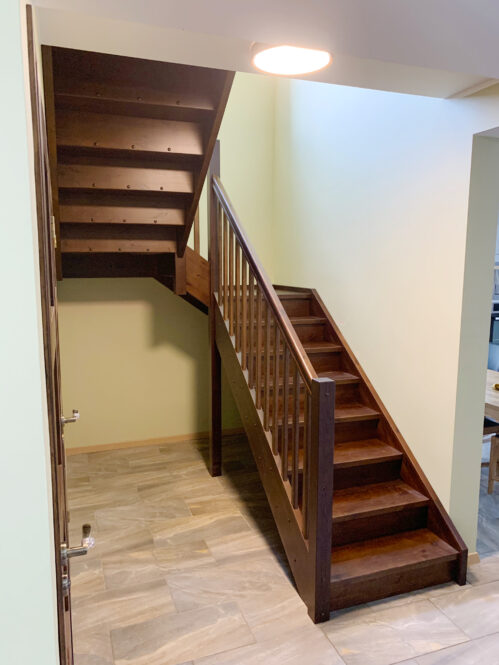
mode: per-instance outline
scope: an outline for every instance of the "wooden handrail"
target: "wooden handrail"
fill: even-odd
[[[310,389],[313,380],[318,378],[316,373],[290,320],[267,274],[257,257],[256,253],[251,244],[238,219],[233,206],[218,176],[212,175],[212,186],[222,207],[230,221],[230,225],[240,245],[248,264],[251,268],[266,298],[268,304],[271,308],[292,354],[294,359],[301,371],[302,377]]]

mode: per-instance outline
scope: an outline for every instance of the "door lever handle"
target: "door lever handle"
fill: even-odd
[[[72,413],[73,413],[72,417],[67,417],[61,416],[61,423],[63,426],[69,423],[77,422],[76,421],[80,419],[80,414],[78,410],[74,409],[73,409]]]
[[[63,563],[66,563],[68,559],[78,556],[82,556],[87,554],[89,550],[95,546],[95,539],[91,535],[91,524],[84,524],[82,527],[82,537],[80,546],[71,548],[64,542],[61,546],[61,558]]]

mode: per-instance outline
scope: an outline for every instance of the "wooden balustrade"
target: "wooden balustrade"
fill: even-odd
[[[257,459],[271,455],[273,466],[265,465],[265,472],[275,474],[273,481],[262,479],[271,503],[275,502],[276,482],[280,483],[279,498],[289,505],[281,511],[273,511],[281,535],[288,544],[288,557],[298,583],[314,620],[324,620],[329,614],[329,585],[331,544],[335,381],[318,377],[272,285],[249,242],[218,176],[219,171],[212,169],[210,176],[210,219],[211,303],[210,314],[211,326],[212,362],[219,363],[217,317],[223,320],[227,341],[236,355],[242,380],[246,382],[257,417],[248,416],[250,443],[254,429],[260,426],[263,433],[252,446]],[[218,466],[212,466],[212,472],[219,472],[220,444],[214,436],[209,458],[218,461]],[[212,369],[213,385],[219,393],[219,365]],[[219,428],[220,404],[215,400],[217,412],[212,415],[214,426]],[[254,449],[263,442],[264,449]]]
[[[214,296],[226,323],[242,368],[246,373],[249,388],[254,390],[255,405],[262,413],[262,426],[269,435],[272,452],[276,456],[282,479],[286,486],[292,507],[296,510],[304,538],[308,538],[310,494],[313,489],[310,480],[310,453],[312,445],[312,383],[319,380],[275,291],[251,248],[217,176],[213,176],[212,188],[216,201],[216,219],[212,221],[216,234],[219,262],[223,269],[218,269],[217,284],[213,285]],[[320,445],[332,446],[332,436]],[[334,411],[332,407],[327,415],[333,423]]]

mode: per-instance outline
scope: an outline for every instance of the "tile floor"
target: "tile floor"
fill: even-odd
[[[493,496],[481,500],[480,547],[483,562],[470,568],[468,586],[448,585],[372,603],[335,613],[327,624],[313,625],[293,586],[274,524],[244,437],[234,437],[225,441],[224,476],[212,479],[206,470],[206,443],[194,442],[71,456],[68,460],[68,476],[71,543],[79,542],[81,523],[91,521],[98,546],[86,557],[72,560],[72,594],[75,665],[390,665],[398,662],[407,665],[499,665],[499,551],[499,511],[499,483]]]

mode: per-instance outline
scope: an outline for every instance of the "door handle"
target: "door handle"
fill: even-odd
[[[89,550],[95,546],[95,540],[91,535],[91,524],[84,524],[82,527],[82,537],[80,546],[71,548],[65,543],[61,544],[61,558],[64,565],[68,559],[78,556],[82,556],[87,554]]]
[[[75,409],[73,409],[72,413],[73,413],[72,417],[67,417],[61,416],[61,423],[63,426],[69,423],[73,423],[79,420],[80,416],[79,411]]]

